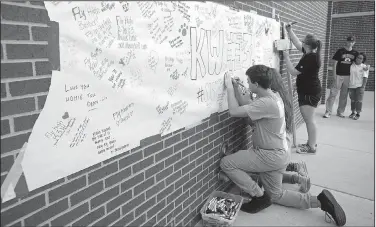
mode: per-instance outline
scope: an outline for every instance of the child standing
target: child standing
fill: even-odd
[[[367,66],[364,64],[366,60],[366,55],[363,53],[359,53],[355,61],[351,66],[350,71],[349,94],[351,101],[351,109],[352,113],[349,117],[355,120],[358,120],[360,116],[360,113],[362,109],[362,104],[363,96],[365,88],[367,81],[369,70],[369,65]],[[355,113],[356,110],[356,115]]]

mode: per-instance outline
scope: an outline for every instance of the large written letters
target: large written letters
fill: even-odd
[[[32,130],[22,164],[29,191],[79,171],[140,145],[140,140],[158,134],[165,135],[181,128],[194,125],[215,112],[227,110],[226,94],[223,88],[223,77],[226,72],[245,80],[245,70],[255,64],[264,64],[278,69],[278,57],[273,52],[273,41],[279,38],[279,23],[267,18],[245,12],[236,12],[227,7],[210,2],[154,2],[150,1],[134,2],[73,2],[45,2],[51,21],[59,22],[60,71],[53,72],[50,90],[45,106]]]

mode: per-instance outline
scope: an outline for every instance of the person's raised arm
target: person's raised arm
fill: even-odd
[[[292,25],[290,23],[286,25],[286,29],[290,38],[290,39],[294,45],[299,51],[303,51],[302,48],[302,44],[301,42],[295,34],[292,29]]]
[[[288,51],[283,51],[284,60],[285,60],[287,68],[287,70],[292,76],[296,76],[300,74],[300,72],[296,69],[294,67],[290,60]]]
[[[231,76],[226,73],[224,77],[224,84],[227,91],[227,95],[228,103],[229,113],[231,117],[247,117],[248,115],[244,108],[241,107],[238,102],[235,96],[234,86],[233,85],[232,81]]]

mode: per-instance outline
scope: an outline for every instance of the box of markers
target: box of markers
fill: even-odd
[[[214,191],[209,197],[203,206],[200,211],[203,221],[203,226],[224,226],[232,226],[238,214],[243,201],[243,199],[241,196],[228,193],[220,191]]]

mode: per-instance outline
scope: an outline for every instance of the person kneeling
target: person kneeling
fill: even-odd
[[[256,65],[249,68],[246,72],[248,84],[251,91],[257,94],[258,98],[246,105],[240,106],[235,96],[234,92],[233,81],[229,75],[225,74],[225,85],[227,90],[229,113],[231,117],[249,117],[255,124],[255,130],[252,137],[253,143],[253,149],[247,150],[241,150],[233,154],[223,157],[220,163],[220,166],[224,173],[239,187],[253,198],[250,202],[242,205],[241,210],[250,213],[256,213],[268,207],[273,203],[293,207],[304,209],[313,208],[320,208],[325,212],[329,213],[338,226],[343,226],[346,222],[346,216],[343,210],[334,197],[328,190],[323,190],[318,196],[282,189],[282,182],[283,175],[290,160],[290,154],[286,137],[286,131],[284,103],[279,93],[275,93],[270,89],[272,77],[278,73],[276,70],[263,65]],[[251,178],[246,172],[259,173],[265,192]]]

